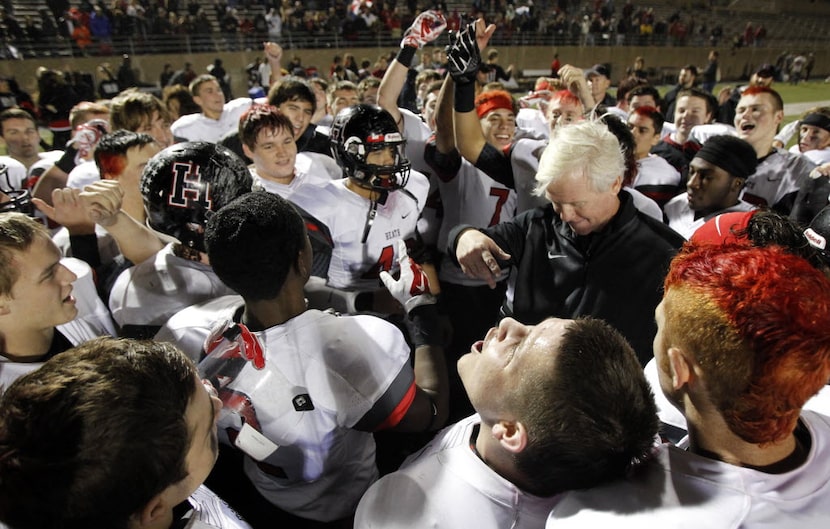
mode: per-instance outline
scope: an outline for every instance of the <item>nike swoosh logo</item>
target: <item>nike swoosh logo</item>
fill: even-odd
[[[548,252],[548,258],[550,259],[565,258],[569,256],[562,254],[554,254],[549,251]]]
[[[402,219],[406,219],[411,213],[411,211],[409,212],[405,213],[407,214],[402,214],[401,217]]]
[[[416,274],[413,279],[413,283],[412,283],[410,291],[410,295],[416,296],[425,293],[425,282],[423,276],[420,274]]]

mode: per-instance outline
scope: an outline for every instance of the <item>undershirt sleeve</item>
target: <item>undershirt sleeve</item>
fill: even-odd
[[[512,150],[512,144],[508,149],[507,153],[500,151],[496,148],[488,143],[486,143],[480,154],[476,163],[475,167],[483,172],[492,179],[511,189],[515,189],[515,184],[510,154]]]

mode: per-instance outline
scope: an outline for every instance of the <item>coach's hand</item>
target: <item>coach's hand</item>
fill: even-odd
[[[456,258],[466,276],[486,281],[490,288],[496,288],[496,280],[502,272],[497,260],[505,261],[510,259],[511,255],[505,252],[488,236],[475,229],[468,229],[459,236],[456,245]]]

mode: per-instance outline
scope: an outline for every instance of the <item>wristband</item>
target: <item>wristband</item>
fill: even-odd
[[[54,165],[64,172],[68,174],[76,165],[75,160],[78,150],[72,145],[67,145],[65,148],[64,153],[61,157]]]
[[[444,341],[440,315],[437,304],[428,304],[413,308],[406,319],[407,325],[413,345],[416,349],[421,346],[443,346]]]
[[[470,112],[475,110],[475,83],[473,82],[460,84],[456,81],[454,91],[454,110],[461,113]]]
[[[403,45],[397,55],[396,60],[400,63],[408,68],[410,68],[414,59],[417,48],[407,45]]]

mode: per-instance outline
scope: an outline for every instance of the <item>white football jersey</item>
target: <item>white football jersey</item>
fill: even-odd
[[[755,173],[749,176],[741,195],[742,199],[758,206],[772,206],[779,202],[786,195],[797,192],[803,182],[815,166],[813,162],[803,156],[790,153],[782,149],[776,149],[771,154],[760,160]]]
[[[209,354],[199,365],[200,375],[214,383],[224,404],[219,420],[220,440],[246,452],[244,470],[260,493],[274,505],[297,516],[322,521],[336,520],[353,514],[361,496],[378,475],[375,463],[375,443],[371,431],[393,426],[407,412],[416,390],[409,349],[400,331],[386,321],[370,316],[339,316],[314,310],[308,310],[282,324],[259,332],[249,332],[243,326],[221,321],[204,345]],[[227,333],[229,323],[238,335]],[[227,306],[222,310],[234,312],[233,305]]]
[[[380,271],[397,271],[396,240],[414,238],[419,217],[426,202],[429,184],[425,175],[412,170],[405,189],[389,192],[385,204],[378,204],[365,244],[362,240],[367,225],[371,204],[369,200],[353,192],[346,187],[347,179],[332,181],[324,189],[313,189],[305,188],[294,193],[291,197],[292,201],[315,217],[328,227],[334,243],[328,275],[328,286],[344,289],[373,290],[382,287],[379,278]]]
[[[109,305],[113,317],[119,326],[130,325],[162,325],[174,314],[184,308],[199,302],[234,293],[220,281],[209,265],[181,258],[173,254],[173,243],[167,245],[155,255],[121,273],[114,283],[110,296]]]
[[[252,105],[252,100],[246,96],[226,102],[222,114],[218,120],[211,119],[201,113],[185,115],[176,120],[171,126],[171,130],[176,137],[184,138],[188,141],[204,141],[216,143],[227,133],[237,128],[242,114]]]
[[[803,411],[800,419],[810,437],[809,452],[803,464],[796,469],[776,474],[730,464],[698,455],[668,444],[659,445],[652,460],[628,478],[588,490],[568,492],[554,508],[545,527],[551,529],[561,529],[606,527],[640,529],[646,527],[682,529],[710,528],[761,529],[776,528],[823,529],[830,518],[830,484],[827,477],[830,473],[830,418],[811,411]]]
[[[488,227],[514,218],[516,207],[516,192],[491,178],[463,158],[458,173],[448,181],[438,180],[444,211],[444,216],[438,242],[440,250],[446,248],[448,236],[451,229],[460,224],[466,224],[480,228]],[[439,274],[441,280],[456,284],[476,286],[485,284],[482,280],[469,278],[445,256]]]
[[[368,490],[359,504],[354,523],[355,529],[463,528],[490,529],[530,529],[543,527],[546,517],[557,501],[558,497],[539,497],[525,492],[489,467],[472,448],[480,421],[479,415],[473,415],[439,432],[428,445],[405,461],[399,470],[383,477]]]

